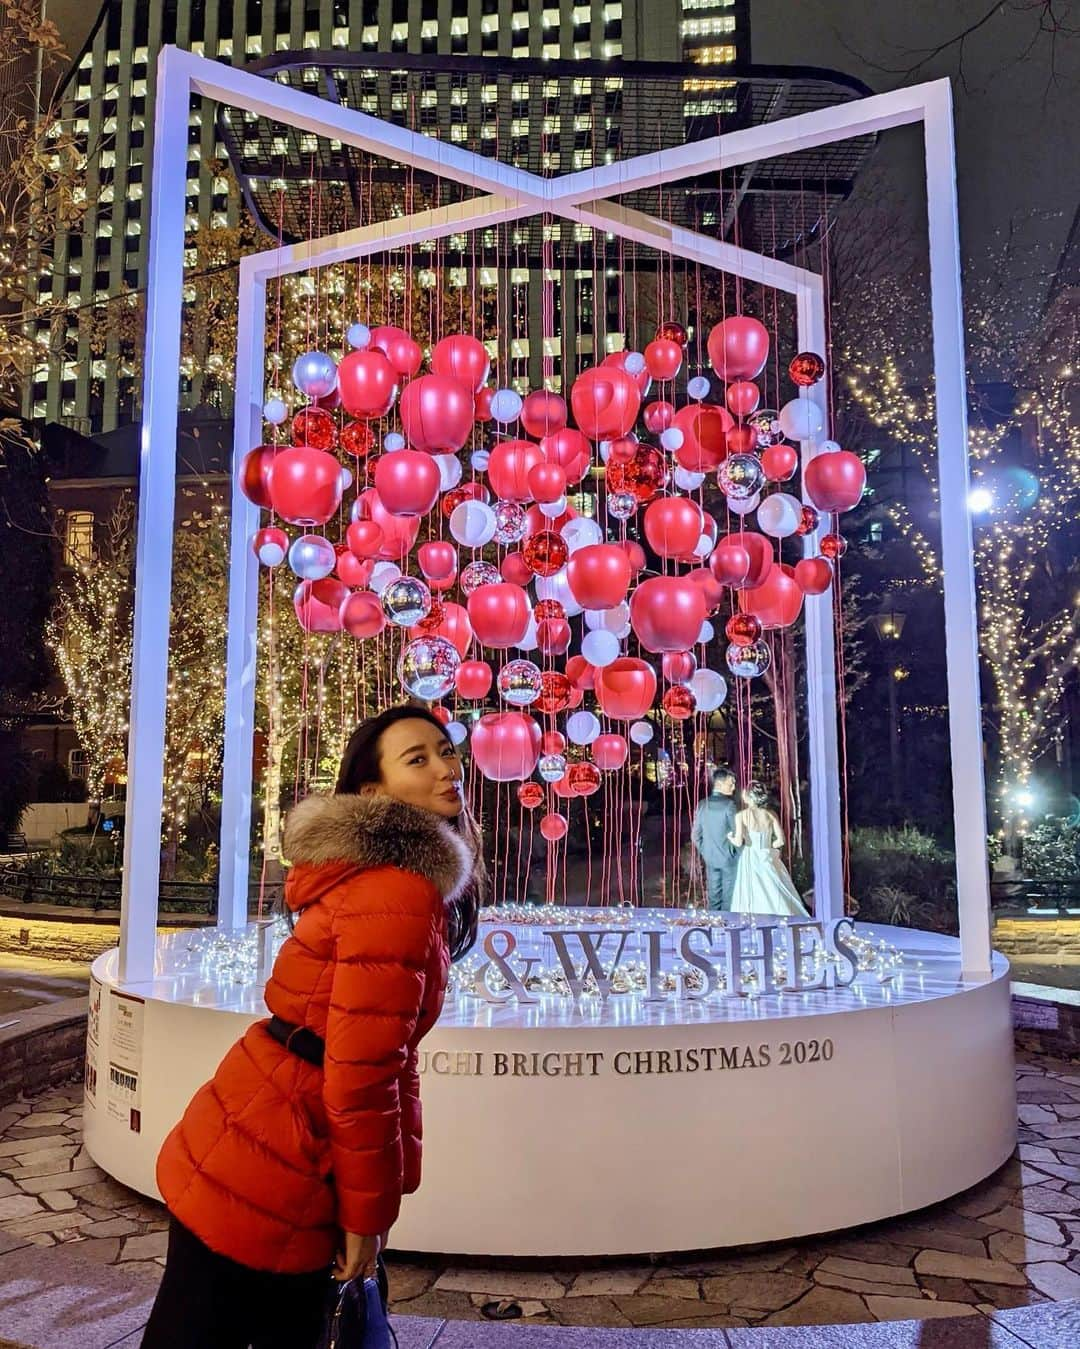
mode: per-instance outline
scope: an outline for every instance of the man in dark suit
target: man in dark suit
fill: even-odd
[[[707,887],[708,907],[716,912],[730,910],[738,860],[738,851],[729,841],[729,834],[734,832],[736,811],[735,794],[737,783],[735,775],[729,768],[721,767],[713,776],[710,794],[698,805],[693,824],[692,841],[705,866]]]

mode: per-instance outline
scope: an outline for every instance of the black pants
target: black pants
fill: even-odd
[[[174,1218],[170,1225],[166,1269],[142,1341],[142,1349],[266,1349],[315,1349],[321,1333],[329,1278],[327,1269],[305,1274],[279,1274],[251,1269],[216,1253]]]

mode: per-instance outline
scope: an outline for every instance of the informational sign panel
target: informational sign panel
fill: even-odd
[[[131,1132],[141,1132],[141,1091],[142,1083],[145,999],[113,990],[110,994],[108,1049],[108,1081],[106,1095],[106,1111],[111,1118],[127,1122]]]

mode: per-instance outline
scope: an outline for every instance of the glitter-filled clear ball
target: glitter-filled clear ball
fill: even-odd
[[[777,410],[764,408],[757,411],[746,419],[746,424],[754,430],[759,448],[764,448],[770,445],[778,443],[784,439],[784,435],[779,423],[779,414]]]
[[[297,576],[305,580],[319,580],[329,575],[336,563],[336,554],[333,546],[324,536],[313,534],[306,534],[297,538],[289,548],[288,558],[290,567]]]
[[[721,464],[717,476],[719,485],[725,496],[737,500],[747,500],[760,490],[765,480],[764,470],[756,455],[743,453],[731,455]]]
[[[726,662],[730,671],[734,676],[742,678],[753,678],[762,675],[771,665],[771,653],[768,645],[763,639],[743,645],[732,644],[727,647]]]
[[[467,596],[471,595],[476,589],[483,585],[496,584],[502,581],[502,576],[498,568],[492,564],[484,561],[476,561],[468,564],[460,573],[460,586],[463,593]]]
[[[519,659],[508,662],[503,666],[498,675],[497,684],[500,695],[504,700],[513,706],[522,707],[532,704],[539,698],[542,691],[542,672],[531,660]]]
[[[383,611],[389,622],[401,627],[412,626],[427,616],[431,608],[432,598],[428,586],[416,577],[403,576],[390,582],[383,590],[381,600]]]
[[[425,636],[412,641],[404,648],[398,664],[398,677],[406,692],[424,701],[432,702],[444,697],[453,690],[455,675],[461,659],[456,648],[447,639],[436,636]]]
[[[528,528],[527,513],[519,503],[507,501],[499,501],[495,506],[496,526],[495,541],[503,545],[519,542],[525,535]]]
[[[567,768],[567,761],[564,755],[558,754],[540,756],[538,763],[538,773],[545,782],[553,782],[561,780],[565,775]]]
[[[615,518],[619,520],[626,520],[632,517],[637,511],[638,503],[636,496],[628,492],[616,492],[609,495],[607,499],[608,511]]]

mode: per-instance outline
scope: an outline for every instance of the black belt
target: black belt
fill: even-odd
[[[325,1046],[323,1039],[310,1029],[290,1023],[274,1015],[266,1024],[266,1028],[271,1037],[292,1053],[313,1066],[322,1067],[324,1062]]]

